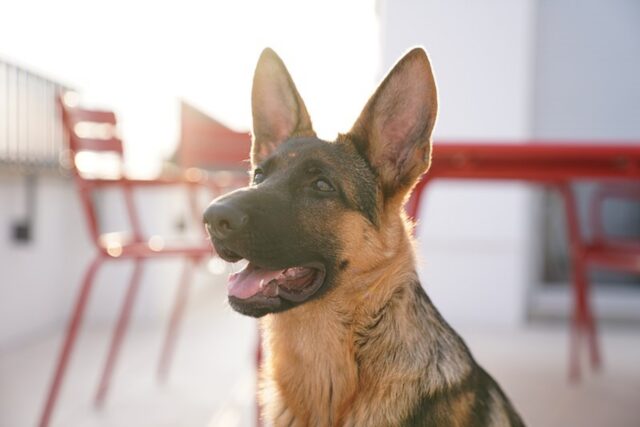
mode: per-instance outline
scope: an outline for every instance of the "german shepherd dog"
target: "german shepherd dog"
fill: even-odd
[[[436,87],[427,55],[421,48],[412,49],[397,63],[376,90],[350,131],[331,143],[317,138],[305,105],[281,59],[270,49],[263,50],[255,71],[252,90],[253,142],[251,150],[252,184],[214,200],[204,213],[204,222],[218,255],[229,262],[248,260],[245,269],[228,277],[228,302],[238,312],[261,319],[264,351],[259,399],[265,424],[279,426],[522,426],[523,422],[495,381],[475,362],[464,342],[443,319],[425,293],[417,277],[411,225],[402,207],[414,184],[429,167],[431,159],[431,137],[437,111]]]

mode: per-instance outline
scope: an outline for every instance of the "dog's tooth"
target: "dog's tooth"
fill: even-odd
[[[271,280],[264,288],[262,292],[262,294],[268,297],[274,297],[278,295],[279,288],[277,284],[276,280]]]
[[[297,267],[287,269],[284,273],[287,278],[295,277],[298,273],[298,269]]]
[[[263,279],[261,279],[259,284],[259,288],[262,290],[264,288],[265,284],[265,280]]]

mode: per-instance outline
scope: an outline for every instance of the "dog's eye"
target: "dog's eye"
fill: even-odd
[[[333,186],[327,181],[323,179],[319,179],[313,182],[313,188],[319,191],[326,192],[330,192],[335,190]]]
[[[258,184],[262,182],[264,179],[264,173],[261,168],[260,170],[259,168],[253,171],[253,182],[254,184]]]

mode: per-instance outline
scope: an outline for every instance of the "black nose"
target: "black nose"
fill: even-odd
[[[219,239],[225,239],[244,228],[248,222],[249,216],[239,209],[227,203],[216,202],[208,206],[203,215],[203,219],[206,226],[212,236]]]

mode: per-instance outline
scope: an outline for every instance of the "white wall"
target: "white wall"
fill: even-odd
[[[535,78],[535,109],[534,132],[536,136],[549,138],[626,139],[637,140],[640,136],[640,4],[637,0],[582,0],[579,7],[575,7],[575,3],[567,0],[540,0],[538,8]]]
[[[56,174],[39,175],[37,182],[33,240],[19,244],[12,239],[12,226],[15,221],[23,218],[25,211],[24,177],[2,173],[0,180],[0,348],[15,345],[58,327],[67,320],[85,271],[97,252],[90,239],[85,219],[73,180]],[[134,320],[155,321],[163,320],[173,300],[182,264],[178,259],[146,262],[140,293],[134,311]],[[87,322],[113,322],[121,304],[132,268],[131,261],[114,261],[105,263],[98,273],[87,311]],[[181,217],[186,217],[186,194],[180,189],[147,190],[136,193],[136,201],[141,210],[143,228],[147,233],[176,234],[175,223]],[[124,223],[124,210],[121,198],[117,192],[105,192],[98,198],[97,205],[108,214],[109,221],[103,221],[106,229],[115,229]],[[200,275],[195,288],[212,285],[211,278]],[[194,223],[188,233],[195,236]]]
[[[19,175],[4,175],[0,176],[0,268],[2,274],[0,281],[0,346],[39,332],[60,320],[62,305],[70,293],[73,282],[78,282],[83,266],[90,260],[91,252],[79,204],[68,179],[48,176],[38,181],[36,188],[37,214],[34,221],[33,240],[25,243],[15,243],[12,238],[12,225],[25,216],[25,179]]]
[[[432,1],[381,1],[380,8],[384,69],[388,69],[404,51],[415,45],[423,45],[429,53],[439,89],[440,109],[435,134],[435,141],[455,139],[473,140],[522,139],[530,136],[534,13],[533,0],[471,2],[462,0]],[[519,183],[486,183],[449,181],[431,185],[423,204],[418,236],[421,261],[420,265],[422,282],[432,299],[451,323],[460,325],[466,323],[511,327],[521,324],[525,318],[526,295],[531,283],[534,266],[532,239],[532,194]]]

